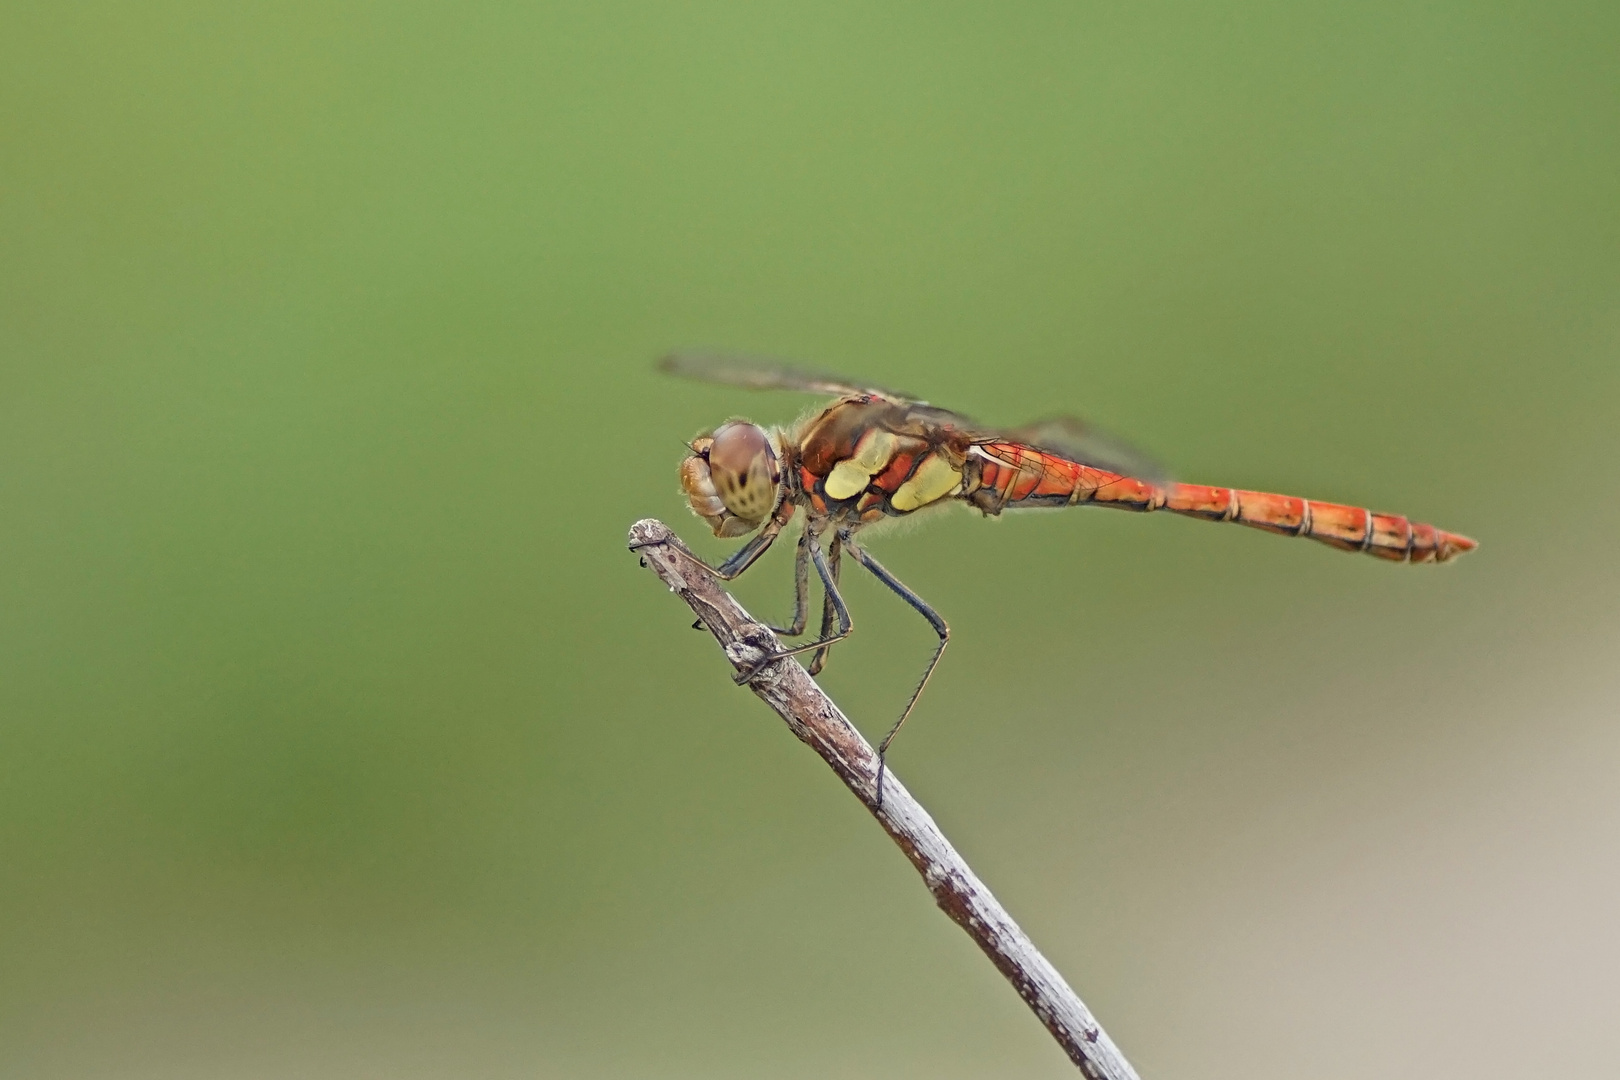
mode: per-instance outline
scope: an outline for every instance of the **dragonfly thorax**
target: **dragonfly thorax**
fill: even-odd
[[[759,426],[743,420],[731,420],[691,443],[693,454],[683,460],[680,470],[681,482],[693,511],[708,522],[718,537],[738,537],[759,528],[774,509],[780,485],[778,458],[769,433]]]

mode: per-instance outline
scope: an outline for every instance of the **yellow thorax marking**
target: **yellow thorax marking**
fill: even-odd
[[[866,488],[872,475],[887,465],[893,454],[897,439],[890,432],[874,427],[860,439],[850,457],[834,466],[823,485],[826,496],[837,501],[854,497]]]
[[[961,473],[952,467],[948,460],[936,453],[924,459],[910,478],[897,489],[891,499],[891,507],[902,512],[908,512],[933,502],[953,492],[961,483]]]

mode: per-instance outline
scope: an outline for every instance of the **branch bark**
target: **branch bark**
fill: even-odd
[[[1137,1074],[1083,1003],[968,866],[928,814],[888,769],[881,809],[876,800],[877,754],[797,661],[787,657],[761,668],[748,683],[753,692],[778,713],[797,737],[817,752],[872,814],[917,869],[940,908],[972,937],[1085,1075],[1093,1080],[1137,1080]],[[774,633],[754,620],[665,524],[648,518],[633,525],[629,544],[665,583],[685,601],[722,646],[738,671],[780,647]]]

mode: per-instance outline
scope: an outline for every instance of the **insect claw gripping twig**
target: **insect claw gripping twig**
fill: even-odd
[[[1136,1080],[1138,1075],[1070,987],[1005,911],[898,778],[888,776],[882,752],[873,750],[799,663],[779,664],[768,678],[750,680],[749,688],[781,716],[795,736],[815,750],[869,810],[919,872],[939,907],[975,941],[1044,1025],[1074,1063],[1092,1080]],[[631,545],[668,587],[685,601],[737,663],[744,650],[755,651],[763,644],[767,657],[754,670],[792,652],[772,654],[774,638],[725,592],[717,575],[697,569],[702,565],[666,526],[648,518],[631,529]]]
[[[737,668],[732,677],[735,683],[742,685],[749,683],[766,667],[781,657],[781,652],[773,648],[774,640],[769,637],[769,627],[755,627],[747,630],[738,641],[727,647],[726,652]]]

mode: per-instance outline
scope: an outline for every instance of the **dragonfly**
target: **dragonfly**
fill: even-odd
[[[701,353],[673,353],[657,365],[671,375],[754,389],[802,391],[834,396],[824,407],[789,426],[768,429],[745,419],[732,419],[692,439],[678,472],[690,508],[721,538],[751,537],[719,566],[703,565],[721,580],[732,581],[759,560],[800,511],[804,516],[795,556],[795,601],[790,624],[770,629],[789,638],[805,637],[809,608],[809,574],[813,567],[823,589],[821,632],[811,640],[769,653],[735,673],[739,685],[776,660],[810,653],[809,674],[820,674],[832,646],[849,636],[854,625],[838,585],[842,555],[846,555],[924,617],[939,639],[906,705],[878,745],[877,798],[881,806],[886,755],[941,660],[951,635],[946,619],[870,554],[856,536],[871,525],[960,502],[988,516],[1025,508],[1095,506],[1142,512],[1165,511],[1210,521],[1231,522],[1400,563],[1445,563],[1478,546],[1475,540],[1397,515],[1299,497],[1168,481],[1150,460],[1075,417],[1061,416],[1006,430],[982,427],[962,415],[866,382],[808,371],[777,361]]]

